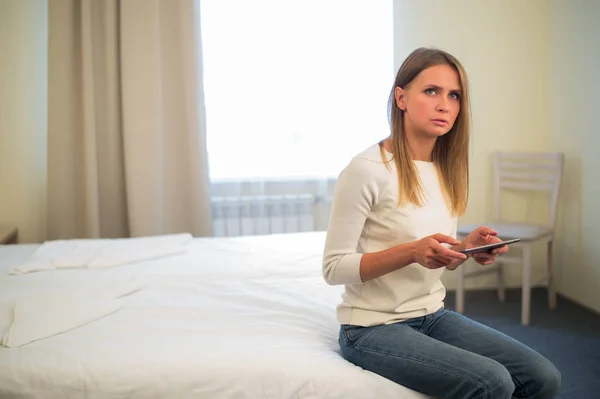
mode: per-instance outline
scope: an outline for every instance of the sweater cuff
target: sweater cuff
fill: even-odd
[[[336,278],[341,284],[362,284],[364,283],[360,277],[360,264],[363,254],[359,253],[351,253],[343,256],[338,265],[336,272],[337,275]]]

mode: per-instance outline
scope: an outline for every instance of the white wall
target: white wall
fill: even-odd
[[[547,87],[548,33],[548,6],[546,0],[521,1],[517,0],[494,1],[466,0],[431,0],[425,1],[395,0],[395,26],[394,41],[396,70],[413,49],[422,46],[431,46],[446,50],[457,57],[466,69],[469,78],[472,109],[471,181],[469,207],[459,223],[484,223],[492,218],[491,153],[496,150],[511,149],[538,151],[548,150],[548,91]],[[513,218],[519,220],[529,218],[533,221],[543,220],[543,214],[525,206],[518,198],[511,198],[507,210]],[[466,289],[494,287],[497,280],[493,274],[466,280]],[[544,247],[534,251],[534,282],[544,276]],[[506,284],[510,287],[521,286],[521,267],[506,267]],[[445,273],[444,282],[450,291],[455,288],[455,273]],[[470,270],[481,267],[470,263],[464,266]]]
[[[560,204],[556,248],[557,281],[560,293],[596,311],[600,311],[600,263],[597,259],[596,240],[600,235],[600,184],[597,176],[600,171],[600,157],[596,150],[600,145],[600,130],[595,119],[600,109],[600,79],[597,74],[600,69],[600,28],[596,24],[600,19],[600,2],[589,0],[546,0],[487,2],[472,0],[431,0],[425,1],[395,0],[395,63],[397,68],[409,52],[420,46],[435,46],[449,51],[461,60],[468,72],[471,85],[473,120],[472,176],[469,209],[460,222],[471,223],[491,219],[490,153],[498,149],[511,149],[539,151],[563,151],[566,155],[565,176]],[[514,219],[541,220],[547,207],[527,207],[520,199],[512,198],[507,209]],[[545,255],[543,245],[534,252],[534,282],[544,275]],[[495,287],[495,276],[487,276],[467,281],[467,288]],[[507,286],[520,287],[520,265],[508,268]],[[444,279],[449,289],[455,289],[455,275],[447,272]],[[468,265],[469,270],[479,266]]]
[[[572,299],[600,312],[600,262],[598,254],[598,238],[600,234],[600,163],[600,129],[598,119],[600,112],[600,28],[597,24],[600,19],[600,2],[589,0],[550,0],[549,68],[548,97],[550,102],[549,114],[550,118],[549,143],[551,148],[564,151],[566,156],[564,187],[560,210],[556,261],[559,274],[559,291]]]
[[[16,225],[19,229],[21,242],[38,242],[45,237],[46,156],[46,137],[47,51],[46,43],[47,33],[47,0],[1,0],[0,5],[0,212],[0,224]]]

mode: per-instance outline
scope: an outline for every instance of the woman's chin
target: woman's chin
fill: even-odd
[[[451,130],[452,126],[448,125],[446,126],[437,126],[429,129],[429,130],[431,134],[439,137],[442,136],[446,134]]]
[[[425,133],[428,137],[435,138],[437,138],[446,135],[449,131],[451,129],[443,129],[437,128],[439,129],[428,129]]]

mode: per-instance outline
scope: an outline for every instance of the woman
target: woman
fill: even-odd
[[[336,187],[323,258],[323,276],[330,285],[342,284],[346,287],[336,314],[341,325],[339,340],[342,354],[349,362],[419,392],[439,398],[554,398],[558,392],[561,376],[552,363],[525,345],[503,334],[444,308],[445,288],[440,280],[444,269],[454,270],[467,259],[460,250],[500,241],[495,231],[485,226],[477,228],[462,241],[456,240],[457,217],[466,210],[468,189],[469,109],[467,78],[462,66],[453,56],[440,50],[420,48],[410,54],[398,71],[389,99],[391,136],[355,156],[341,173]],[[509,251],[505,246],[491,252],[471,255],[478,264],[487,265],[493,262],[498,254]]]

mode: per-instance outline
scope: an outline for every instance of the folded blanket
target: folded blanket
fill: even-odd
[[[22,274],[68,268],[105,268],[157,259],[185,253],[188,245],[193,239],[190,233],[133,238],[111,239],[65,240],[48,241],[42,244],[30,258],[22,264],[16,265],[9,270],[9,274]]]
[[[80,289],[69,292],[47,292],[30,297],[23,298],[13,302],[0,302],[0,345],[10,348],[20,347],[36,341],[69,331],[99,319],[120,310],[123,306],[120,298],[144,288],[145,284],[140,281],[133,280],[124,283],[118,284],[111,288],[100,290],[97,286],[95,291],[88,291]]]

